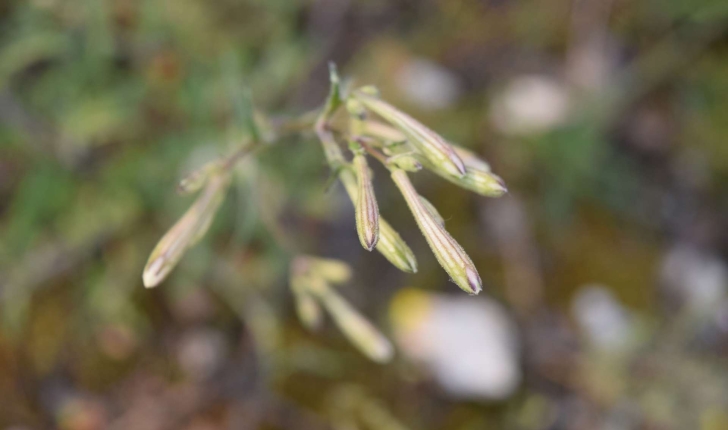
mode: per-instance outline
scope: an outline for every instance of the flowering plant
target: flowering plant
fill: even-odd
[[[177,188],[184,193],[199,191],[198,198],[183,216],[162,238],[151,253],[142,276],[145,287],[153,287],[161,283],[181,259],[185,252],[204,236],[224,198],[233,176],[232,168],[240,159],[266,147],[288,133],[313,128],[323,147],[325,157],[334,175],[343,185],[355,208],[356,228],[360,242],[367,251],[376,250],[397,268],[408,273],[417,272],[417,261],[409,246],[380,214],[368,163],[370,157],[384,165],[407,204],[417,224],[438,262],[460,288],[469,294],[478,294],[482,289],[482,283],[476,267],[465,251],[445,228],[444,221],[433,204],[418,194],[408,175],[425,168],[455,184],[485,196],[498,197],[507,192],[503,181],[491,171],[489,165],[470,151],[451,143],[410,116],[379,98],[376,88],[366,87],[351,90],[342,85],[333,63],[330,67],[330,92],[324,105],[317,114],[280,121],[269,121],[252,114],[248,117],[252,136],[230,156],[204,165],[183,179]],[[343,262],[303,256],[293,259],[289,283],[297,302],[298,315],[308,328],[317,328],[321,319],[320,305],[326,308],[345,334],[369,357],[380,362],[389,359],[392,349],[388,341],[365,319],[331,288],[330,284],[345,282],[350,278],[349,267]],[[332,120],[339,111],[345,111],[344,126],[335,127]],[[341,147],[346,147],[353,157],[348,161]]]

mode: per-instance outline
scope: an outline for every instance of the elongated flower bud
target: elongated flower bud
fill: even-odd
[[[375,247],[379,239],[379,211],[371,179],[371,174],[364,155],[358,154],[354,158],[353,162],[356,173],[358,185],[357,192],[357,197],[355,207],[357,231],[361,243],[364,248],[370,251]]]
[[[463,249],[429,212],[404,171],[400,170],[394,170],[391,175],[395,183],[404,197],[420,229],[437,259],[441,265],[459,287],[470,294],[478,294],[482,288],[482,282],[472,261]]]
[[[385,102],[357,91],[354,96],[368,108],[396,127],[406,135],[413,145],[423,153],[425,157],[435,164],[454,176],[459,177],[465,175],[465,167],[463,162],[450,145],[440,136],[408,115]]]
[[[380,223],[379,240],[376,249],[391,263],[396,267],[405,272],[412,273],[417,273],[417,261],[413,252],[400,236],[384,219],[380,219]]]
[[[333,291],[327,290],[320,298],[324,306],[331,315],[335,322],[347,338],[363,353],[371,359],[377,362],[387,362],[392,358],[393,352],[393,347],[387,338],[383,335],[365,318],[345,300]]]
[[[380,215],[379,222],[379,239],[376,246],[376,250],[380,252],[386,259],[396,267],[405,272],[412,273],[417,273],[417,262],[414,254],[406,243],[396,231]],[[357,182],[356,177],[350,169],[342,169],[339,173],[339,177],[351,201],[355,204],[357,197]]]
[[[184,252],[202,238],[209,228],[219,207],[222,202],[230,180],[227,174],[218,174],[210,177],[205,187],[198,198],[183,216],[162,238],[153,250],[143,271],[143,283],[148,288],[156,286],[167,276],[183,256]]]
[[[462,178],[460,178],[456,181],[452,180],[457,184],[484,196],[491,197],[499,197],[507,193],[507,189],[503,180],[498,176],[490,172],[468,167],[466,170],[466,175]]]
[[[499,197],[507,193],[507,189],[503,180],[488,169],[487,170],[480,167],[476,167],[479,163],[473,163],[473,166],[466,166],[466,174],[461,177],[454,176],[435,165],[425,158],[420,158],[424,167],[445,179],[463,188],[470,190],[487,197]]]
[[[439,225],[443,227],[445,226],[445,221],[444,219],[434,205],[428,200],[420,195],[420,200],[426,209]]]

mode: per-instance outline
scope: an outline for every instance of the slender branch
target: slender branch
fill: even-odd
[[[257,149],[261,147],[258,141],[252,141],[248,140],[238,148],[229,156],[222,162],[222,168],[229,171],[238,161]]]
[[[275,143],[283,137],[309,130],[314,123],[315,115],[322,110],[318,109],[319,110],[307,112],[299,116],[282,118],[275,118],[270,121],[269,128],[270,126],[269,135],[272,135],[267,139],[264,137],[257,139],[248,138],[230,155],[222,162],[223,169],[230,170],[239,161],[246,156],[270,145],[269,144]]]
[[[371,155],[383,164],[383,165],[388,166],[387,157],[379,151],[373,147],[364,139],[360,137],[353,139],[358,143]]]

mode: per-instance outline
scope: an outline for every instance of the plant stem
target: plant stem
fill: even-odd
[[[277,142],[280,138],[293,134],[297,134],[309,129],[314,123],[314,118],[316,111],[311,111],[298,116],[290,118],[278,118],[271,120],[270,124],[272,137],[269,139],[258,139],[246,138],[244,142],[231,154],[225,158],[222,164],[223,169],[228,170],[232,169],[237,162],[246,156],[268,146],[273,143]]]
[[[388,167],[387,157],[383,154],[374,148],[363,138],[358,137],[354,140],[361,145],[368,153],[374,157],[384,165]]]

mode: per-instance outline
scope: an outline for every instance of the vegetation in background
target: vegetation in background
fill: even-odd
[[[726,428],[728,265],[727,147],[728,73],[725,1],[568,1],[366,1],[30,0],[0,4],[0,399],[0,428],[126,429],[275,428],[548,429],[648,428],[712,430]],[[518,391],[498,400],[459,398],[442,388],[433,365],[410,359],[411,336],[453,304],[437,293],[449,291],[475,303],[498,299],[519,327],[513,336],[522,349]],[[172,225],[177,238],[167,262],[178,263],[172,272],[153,271],[148,284],[168,274],[163,288],[145,289],[139,275],[158,241]],[[329,88],[327,62],[333,61],[352,79],[346,99],[325,127],[314,127]],[[448,279],[475,293],[468,270],[457,274],[449,255],[476,266],[484,293],[472,298],[454,290]],[[498,187],[489,166],[508,183],[509,194],[488,200],[453,185],[488,194]],[[428,250],[434,236],[458,240],[444,256]],[[455,146],[426,145],[432,129]],[[383,98],[352,90],[373,83]],[[483,177],[458,176],[461,167],[485,173]],[[345,163],[325,141],[332,132]],[[253,141],[266,148],[243,157]],[[382,249],[386,259],[358,247]],[[346,137],[375,136],[376,141]]]

